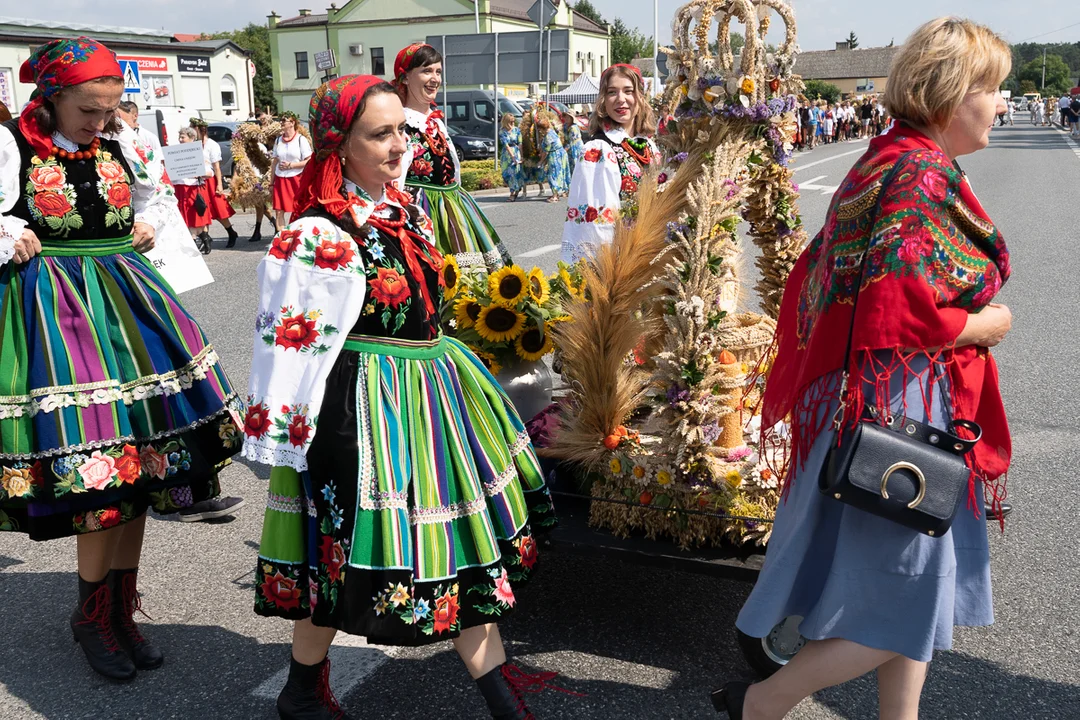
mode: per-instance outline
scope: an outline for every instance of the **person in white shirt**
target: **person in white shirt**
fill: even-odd
[[[284,112],[281,117],[282,133],[275,142],[272,154],[272,203],[276,218],[277,227],[284,227],[286,222],[285,213],[294,213],[296,205],[295,200],[300,188],[300,177],[312,154],[311,146],[307,138],[298,131],[298,118],[293,112]]]
[[[142,127],[139,122],[139,109],[135,102],[125,100],[120,103],[117,109],[117,114],[121,119],[125,123],[135,131],[138,137],[147,150],[151,153],[151,157],[161,157],[161,146],[156,134]]]
[[[203,154],[206,167],[206,185],[210,203],[210,213],[213,219],[219,222],[226,230],[228,234],[227,248],[233,247],[238,237],[236,230],[232,227],[230,219],[235,213],[225,193],[220,165],[222,158],[221,150],[219,144],[207,135],[208,124],[204,119],[192,117],[189,124],[200,136],[203,146]]]
[[[1057,105],[1061,124],[1062,124],[1065,129],[1070,129],[1070,117],[1068,111],[1071,102],[1069,96],[1062,95],[1058,100]]]
[[[172,182],[180,211],[196,245],[204,255],[209,254],[211,249],[211,241],[207,231],[212,221],[209,198],[204,176],[178,179]],[[183,144],[198,141],[198,133],[192,127],[184,127],[179,132],[179,143]]]

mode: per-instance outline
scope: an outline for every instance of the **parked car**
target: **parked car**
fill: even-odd
[[[232,177],[234,161],[231,149],[232,136],[241,123],[237,122],[213,122],[208,125],[207,134],[208,138],[214,140],[219,144],[222,156],[221,165],[222,178]]]
[[[468,135],[463,133],[453,126],[448,126],[448,130],[456,151],[459,161],[489,159],[495,157],[495,144],[493,139]]]
[[[493,92],[489,90],[451,90],[446,93],[445,113],[447,125],[455,127],[463,133],[477,137],[494,139],[498,120],[505,113],[509,113],[519,119],[523,114],[521,108],[501,93],[498,97],[498,110],[496,114]],[[441,110],[444,106],[444,99],[441,93],[436,99],[436,104]]]

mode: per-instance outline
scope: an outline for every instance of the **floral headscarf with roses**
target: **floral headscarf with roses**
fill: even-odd
[[[393,84],[398,88],[402,87],[405,75],[409,72],[411,60],[420,49],[431,46],[425,43],[414,43],[402,49],[396,57],[394,65],[394,79]]]
[[[39,46],[20,68],[19,82],[36,85],[29,102],[20,115],[19,122],[20,131],[39,157],[44,160],[50,155],[52,146],[51,136],[43,131],[38,122],[36,110],[63,89],[92,80],[109,77],[122,78],[123,74],[113,52],[104,45],[88,37],[80,37],[72,39],[58,39]]]

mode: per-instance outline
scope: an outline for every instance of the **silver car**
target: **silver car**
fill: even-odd
[[[222,153],[221,168],[222,178],[230,178],[233,173],[233,157],[231,149],[232,136],[236,130],[242,123],[238,122],[213,122],[208,124],[207,131],[207,136],[219,144]]]

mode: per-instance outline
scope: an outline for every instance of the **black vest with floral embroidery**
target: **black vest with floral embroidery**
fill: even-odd
[[[20,180],[20,200],[10,212],[12,216],[25,220],[39,239],[106,240],[121,238],[131,234],[134,222],[131,186],[132,174],[117,141],[102,138],[96,157],[84,160],[49,158],[43,161],[38,158],[18,127],[18,121],[13,119],[3,124],[14,136],[21,155]]]

